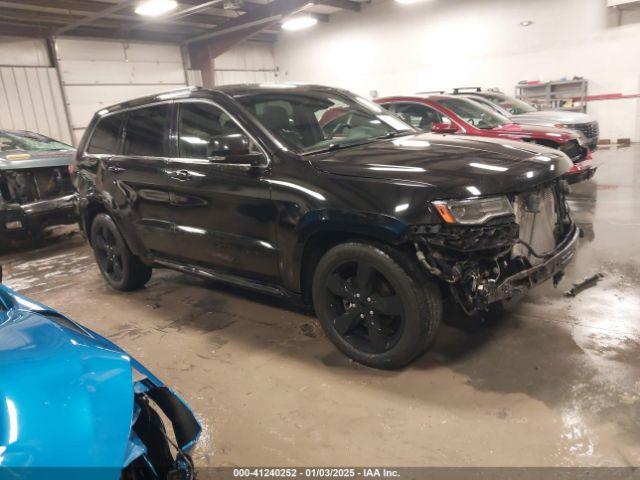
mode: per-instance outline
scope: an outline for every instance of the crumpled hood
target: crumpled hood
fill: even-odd
[[[102,337],[93,338],[79,331],[66,328],[49,318],[47,308],[20,297],[7,296],[8,290],[0,285],[0,295],[15,302],[15,307],[0,315],[0,467],[99,467],[119,471],[123,466],[130,434],[134,401],[132,372],[129,355]]]
[[[511,115],[510,118],[519,123],[529,123],[529,120],[535,124],[552,126],[556,124],[576,124],[589,123],[596,120],[587,114],[579,112],[564,111],[542,110],[543,111],[538,111],[515,115]]]
[[[391,140],[371,143],[311,157],[311,161],[316,168],[326,173],[420,183],[433,189],[431,199],[448,198],[461,198],[480,195],[491,195],[528,190],[538,184],[552,180],[567,172],[573,164],[565,154],[550,148],[517,141],[488,139],[483,137],[463,137],[425,133]]]
[[[10,151],[0,152],[0,171],[5,170],[14,170],[49,167],[67,166],[73,161],[75,154],[75,150],[61,151],[35,152],[16,151]]]

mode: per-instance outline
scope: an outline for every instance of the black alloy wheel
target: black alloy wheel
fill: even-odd
[[[126,291],[135,290],[144,286],[151,277],[152,269],[131,252],[113,219],[108,214],[98,214],[91,224],[91,244],[101,273],[109,285],[117,290]]]
[[[312,287],[314,309],[327,336],[344,354],[363,364],[377,368],[398,368],[406,365],[426,351],[433,342],[440,323],[442,312],[442,302],[439,287],[429,278],[416,269],[412,269],[409,256],[386,246],[357,242],[338,244],[323,255],[314,272]]]
[[[118,245],[117,239],[105,223],[97,228],[93,239],[94,245],[95,255],[100,268],[104,275],[112,282],[121,282],[123,277],[123,258],[122,245]]]
[[[326,283],[326,292],[333,318],[332,323],[337,333],[356,348],[366,353],[382,353],[389,350],[397,341],[403,327],[403,302],[389,281],[370,262],[359,260],[338,265],[328,277]]]

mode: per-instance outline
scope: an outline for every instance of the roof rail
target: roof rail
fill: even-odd
[[[445,94],[445,91],[443,90],[440,90],[436,91],[426,91],[416,92],[416,95],[433,94]]]
[[[483,88],[479,87],[458,87],[453,89],[453,93],[456,94],[458,94],[462,92],[460,91],[466,90],[470,90],[474,92],[481,92]]]

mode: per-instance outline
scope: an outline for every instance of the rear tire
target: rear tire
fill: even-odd
[[[144,264],[141,260],[130,251],[112,218],[106,214],[98,214],[91,225],[91,242],[100,272],[111,287],[121,291],[130,291],[142,288],[150,280],[152,273],[152,269]]]
[[[442,301],[439,288],[435,283],[422,274],[410,274],[392,256],[397,252],[387,252],[384,248],[365,243],[351,242],[336,246],[327,252],[320,260],[314,274],[312,288],[315,311],[328,338],[347,356],[360,363],[374,368],[393,369],[403,367],[427,351],[434,341],[442,316]]]

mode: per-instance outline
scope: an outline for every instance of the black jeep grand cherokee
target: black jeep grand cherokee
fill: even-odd
[[[420,133],[374,103],[342,90],[318,86],[227,86],[214,90],[188,89],[135,100],[97,112],[78,150],[76,182],[80,197],[81,226],[92,244],[100,270],[111,286],[122,291],[140,288],[149,280],[153,267],[166,267],[312,303],[327,335],[348,356],[370,366],[388,368],[403,366],[424,352],[431,345],[441,320],[443,299],[450,298],[470,314],[521,296],[526,290],[552,277],[557,283],[575,251],[578,233],[569,215],[565,197],[567,185],[559,178],[573,165],[562,152],[531,144]]]

